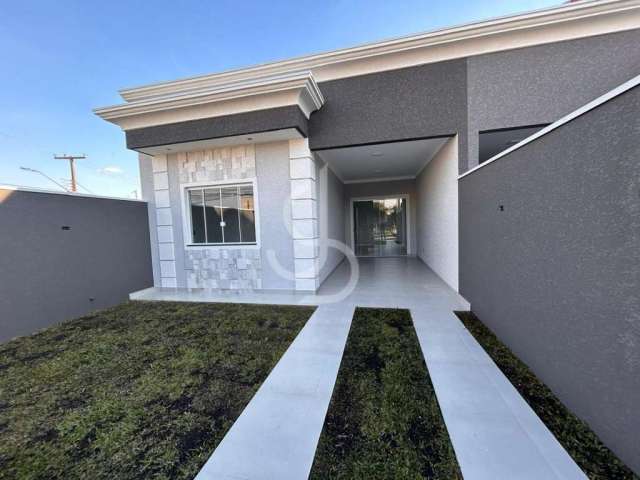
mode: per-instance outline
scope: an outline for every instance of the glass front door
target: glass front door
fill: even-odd
[[[354,236],[355,255],[360,256],[382,257],[387,256],[400,256],[407,255],[406,198],[384,198],[386,199],[358,200],[353,202]]]

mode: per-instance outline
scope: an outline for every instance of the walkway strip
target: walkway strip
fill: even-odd
[[[354,306],[341,303],[319,306],[240,416],[223,439],[197,476],[195,480],[212,480],[306,479],[310,471],[337,375],[354,312]]]
[[[556,479],[574,479],[587,480],[586,476],[460,321],[450,310],[433,310],[423,306],[410,309],[418,337],[454,449],[465,480],[496,479],[503,478],[523,480]]]

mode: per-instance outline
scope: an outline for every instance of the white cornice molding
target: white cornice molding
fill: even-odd
[[[516,15],[506,16],[374,43],[240,69],[120,90],[120,95],[127,101],[131,102],[219,85],[300,70],[313,71],[317,80],[322,81],[450,59],[481,54],[626,30],[640,27],[640,0],[585,0]]]
[[[181,111],[180,120],[192,119],[291,105],[297,105],[308,119],[312,112],[320,108],[325,101],[311,71],[297,71],[283,74],[231,81],[214,85],[201,85],[161,95],[150,96],[123,104],[95,109],[94,112],[103,119],[119,125],[125,129],[138,128],[147,124],[171,123],[171,118],[165,115],[162,120],[150,118],[139,121],[130,118],[174,111]],[[206,110],[203,106],[214,104],[225,105],[215,113],[213,109]],[[191,107],[198,107],[200,113],[187,111]]]

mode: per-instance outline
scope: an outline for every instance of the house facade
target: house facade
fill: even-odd
[[[144,198],[148,203],[154,283],[157,288],[316,291],[345,257],[416,256],[470,303],[474,312],[579,416],[630,466],[639,472],[640,333],[638,185],[640,162],[640,0],[575,1],[553,8],[242,69],[122,90],[123,104],[95,110],[98,115],[124,129],[128,148],[138,151]]]
[[[273,289],[315,291],[342,259],[345,251],[327,246],[331,238],[362,256],[418,256],[457,291],[460,282],[459,259],[458,177],[497,153],[635,76],[640,62],[640,4],[633,0],[576,2],[549,9],[243,69],[122,90],[123,104],[95,110],[98,115],[124,129],[128,147],[139,152],[144,197],[149,202],[155,286],[185,288]]]

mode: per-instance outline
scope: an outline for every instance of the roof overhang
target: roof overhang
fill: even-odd
[[[337,79],[507,50],[640,28],[640,0],[585,0],[565,4],[555,7],[458,26],[349,48],[241,69],[121,90],[120,94],[125,104],[96,109],[95,113],[102,118],[119,126],[127,132],[141,129],[175,125],[203,119],[217,119],[224,123],[223,117],[296,106],[308,120],[312,112],[321,108],[324,100],[317,83]]]
[[[195,89],[208,88],[213,86],[299,71],[313,72],[315,79],[319,82],[377,72],[507,50],[640,28],[640,0],[584,0],[515,15],[505,16],[368,44],[218,73],[153,84],[120,90],[121,97],[129,103]]]
[[[211,118],[284,107],[297,106],[308,120],[311,113],[323,106],[324,100],[311,71],[299,71],[251,78],[235,79],[214,84],[195,85],[168,92],[157,92],[133,99],[124,104],[96,109],[93,111],[100,117],[119,126],[124,130],[130,130],[207,118]]]

